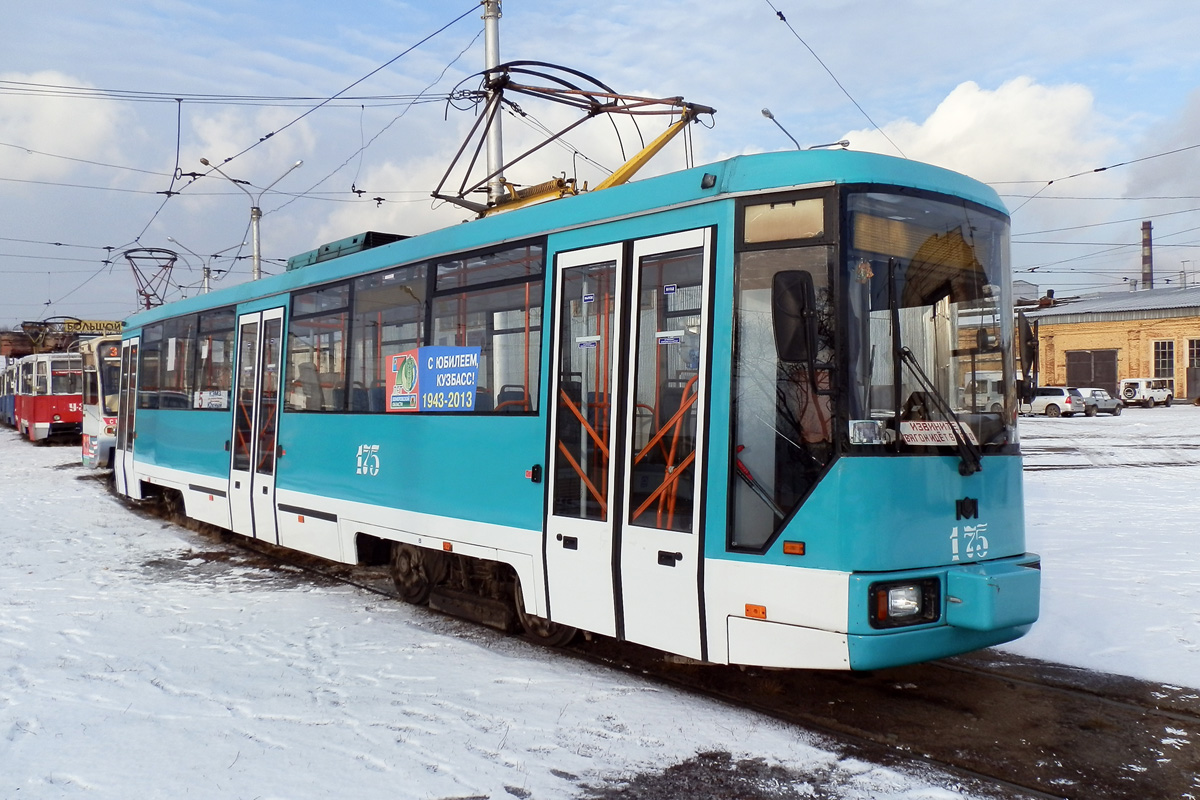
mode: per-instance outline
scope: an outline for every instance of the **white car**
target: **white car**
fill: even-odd
[[[1021,404],[1020,411],[1024,414],[1044,414],[1049,417],[1071,416],[1077,413],[1085,413],[1086,405],[1082,396],[1077,389],[1069,387],[1053,386],[1044,386],[1034,388],[1031,404]]]
[[[1169,407],[1174,399],[1168,380],[1151,378],[1132,378],[1121,380],[1120,385],[1120,392],[1121,398],[1126,405],[1140,404],[1147,408],[1153,408],[1158,402]]]

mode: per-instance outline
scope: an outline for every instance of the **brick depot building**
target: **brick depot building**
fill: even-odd
[[[1036,322],[1039,345],[1039,384],[1044,385],[1090,386],[1105,388],[1115,397],[1120,379],[1141,377],[1164,378],[1172,382],[1174,397],[1192,399],[1200,395],[1200,287],[1155,289],[1107,294],[1026,312],[1029,319]]]

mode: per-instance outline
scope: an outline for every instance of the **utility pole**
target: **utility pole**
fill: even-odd
[[[297,161],[275,180],[259,192],[257,196],[253,195],[243,184],[249,185],[249,182],[233,179],[206,158],[200,158],[200,164],[209,167],[228,180],[244,192],[251,200],[250,215],[253,247],[252,262],[252,280],[259,280],[261,276],[260,220],[262,215],[259,205],[262,196],[293,170],[301,166],[304,161]]]
[[[500,101],[497,90],[489,84],[488,93],[488,105],[497,104],[494,116],[487,130],[487,172],[493,177],[488,180],[488,195],[489,205],[498,205],[503,195],[504,178],[501,172],[503,165],[501,114],[498,105]],[[500,64],[499,21],[501,15],[500,0],[481,0],[484,10],[483,18],[485,25],[485,70],[492,70]],[[494,80],[499,76],[489,71],[489,81]]]

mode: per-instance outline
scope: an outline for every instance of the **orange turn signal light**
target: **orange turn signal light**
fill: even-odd
[[[449,542],[443,542],[442,547],[443,551],[448,552],[452,552],[452,544]]]
[[[765,606],[752,604],[745,604],[745,615],[750,618],[754,619],[767,620],[767,612]]]
[[[805,555],[805,543],[801,541],[783,541],[783,553],[789,555],[797,555],[801,556]]]

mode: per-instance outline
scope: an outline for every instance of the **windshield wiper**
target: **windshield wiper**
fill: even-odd
[[[902,362],[907,363],[917,377],[919,383],[927,398],[932,398],[936,409],[948,422],[952,431],[961,460],[959,470],[961,475],[968,476],[982,470],[982,454],[980,450],[965,433],[965,425],[924,371],[912,350],[906,346],[901,346],[897,351]]]

